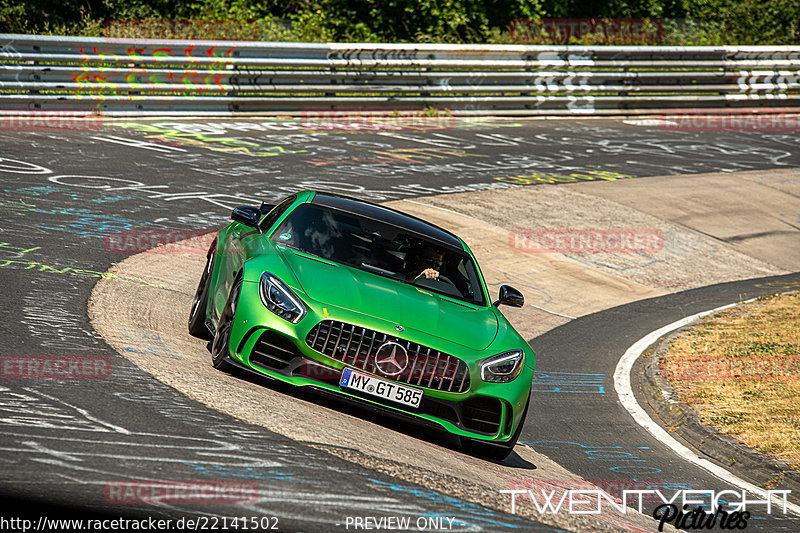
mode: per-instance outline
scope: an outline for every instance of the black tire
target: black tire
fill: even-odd
[[[190,312],[188,323],[188,328],[190,335],[206,340],[210,340],[212,336],[205,323],[208,300],[210,289],[210,281],[213,270],[214,257],[216,249],[216,239],[211,245],[208,254],[206,264],[195,294]]]
[[[500,462],[506,459],[513,451],[520,436],[527,414],[531,399],[529,394],[526,406],[519,424],[511,439],[505,443],[499,444],[489,444],[485,442],[468,438],[461,437],[462,446],[468,453],[479,456],[483,458]]]
[[[229,344],[231,331],[234,317],[242,285],[242,280],[240,277],[234,284],[229,297],[222,314],[213,340],[211,349],[212,357],[212,366],[218,370],[227,371],[232,370],[232,365],[224,359],[229,355]]]

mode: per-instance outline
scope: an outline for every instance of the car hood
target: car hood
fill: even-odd
[[[284,263],[291,269],[299,283],[299,288],[315,301],[366,315],[443,339],[477,351],[487,348],[496,337],[498,329],[497,319],[491,309],[457,303],[450,299],[405,283],[343,265],[311,258],[286,247],[278,247],[278,251]]]

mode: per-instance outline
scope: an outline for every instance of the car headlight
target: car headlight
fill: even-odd
[[[521,350],[513,350],[490,357],[484,360],[480,363],[481,367],[481,379],[486,382],[499,383],[507,383],[513,381],[520,373],[523,365],[524,355]]]
[[[259,290],[262,303],[272,312],[278,316],[292,323],[298,323],[306,313],[306,308],[298,297],[279,279],[268,272],[264,272],[261,277]]]

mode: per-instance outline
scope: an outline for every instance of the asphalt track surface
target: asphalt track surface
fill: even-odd
[[[113,231],[214,229],[227,223],[232,206],[274,200],[293,190],[315,187],[378,201],[501,186],[503,177],[538,173],[568,175],[610,171],[633,177],[800,166],[800,140],[791,133],[686,133],[610,120],[449,122],[400,130],[382,128],[309,131],[293,120],[187,121],[162,120],[104,124],[94,128],[29,131],[0,128],[0,270],[5,304],[0,311],[4,355],[106,355],[112,360],[112,376],[96,380],[1,380],[0,385],[0,461],[3,471],[0,490],[5,496],[65,505],[83,512],[179,517],[213,513],[230,516],[279,515],[281,530],[325,531],[350,516],[393,514],[407,516],[450,516],[475,531],[554,529],[393,480],[198,405],[142,372],[99,340],[89,324],[86,309],[92,286],[112,264],[126,257],[104,249],[104,236]],[[644,479],[709,488],[715,480],[672,459],[618,407],[611,385],[614,357],[647,332],[684,315],[736,300],[749,287],[732,285],[719,292],[712,288],[638,303],[580,319],[535,340],[533,345],[548,369],[589,374],[586,383],[603,386],[603,393],[539,397],[538,416],[529,418],[522,438],[586,479]],[[256,480],[262,497],[254,504],[208,506],[121,504],[108,501],[107,482],[117,480],[196,480],[200,479]],[[648,471],[614,470],[587,451],[618,444],[624,430],[625,452],[640,456]],[[592,403],[592,417],[581,416],[588,395]],[[157,350],[157,339],[146,339],[141,349]],[[575,434],[587,435],[586,442],[573,443]]]
[[[713,490],[717,492],[734,488],[709,473],[683,461],[666,446],[636,423],[618,400],[613,383],[614,369],[621,356],[630,346],[650,332],[687,316],[735,302],[775,293],[796,290],[800,285],[800,274],[726,283],[635,302],[578,318],[530,341],[537,354],[537,365],[548,370],[537,374],[533,389],[559,393],[535,395],[537,412],[552,414],[548,416],[528,417],[520,440],[532,446],[560,464],[618,495],[620,490],[661,490],[666,495],[678,490]],[[767,515],[763,505],[755,508],[747,529],[755,531],[798,531],[800,518],[778,512]],[[651,515],[656,504],[651,501],[645,507]],[[632,381],[636,392],[637,373],[634,367]],[[638,397],[640,405],[647,405],[643,398]],[[526,504],[525,499],[519,498],[520,505]],[[587,417],[587,405],[592,412]]]

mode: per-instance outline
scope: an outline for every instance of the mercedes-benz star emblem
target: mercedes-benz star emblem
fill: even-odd
[[[407,367],[408,361],[408,356],[405,348],[396,342],[388,342],[381,345],[376,352],[375,357],[375,363],[377,367],[384,375],[391,376],[399,375]]]

